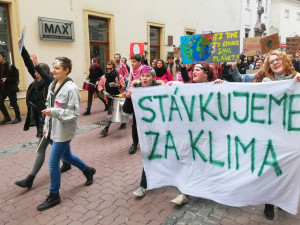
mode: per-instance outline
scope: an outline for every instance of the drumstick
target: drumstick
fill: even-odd
[[[38,152],[39,148],[45,137],[46,136],[43,136],[35,152],[35,154]]]

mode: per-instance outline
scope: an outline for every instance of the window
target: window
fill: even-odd
[[[155,27],[151,26],[150,29],[150,63],[155,59],[159,59],[160,57],[160,29],[159,27]]]
[[[247,0],[247,7],[250,7],[250,0]]]
[[[300,21],[300,13],[297,13],[296,19],[298,20],[296,21]]]
[[[106,63],[109,59],[109,50],[108,52],[109,46],[109,35],[108,20],[106,19],[94,17],[89,16],[88,21],[89,34],[90,46],[90,59],[94,57],[97,58],[99,65],[104,72],[105,70]]]
[[[196,32],[186,31],[186,35],[194,35],[195,33]]]
[[[289,16],[289,10],[285,10],[284,13],[284,18],[287,18],[288,20]]]
[[[266,0],[265,7],[265,12],[267,15],[268,7],[268,0]]]
[[[246,28],[245,29],[245,38],[248,38],[249,36],[250,29]]]
[[[10,29],[10,24],[9,20],[8,11],[7,5],[0,4],[0,52],[1,52],[5,53],[7,57],[7,61],[8,61],[11,63],[13,63],[12,56],[11,42]]]

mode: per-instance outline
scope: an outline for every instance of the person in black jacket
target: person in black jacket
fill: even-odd
[[[30,174],[23,180],[15,182],[16,185],[23,188],[31,188],[33,184],[35,177],[41,168],[43,164],[45,159],[45,155],[47,147],[51,141],[48,137],[43,137],[44,115],[40,112],[46,108],[46,98],[49,85],[54,80],[48,65],[44,63],[38,63],[37,57],[32,53],[31,57],[23,45],[21,54],[25,65],[29,73],[34,80],[29,86],[27,92],[26,96],[27,110],[27,115],[26,120],[24,126],[24,131],[28,131],[31,126],[36,126],[37,130],[36,137],[40,138],[38,150],[35,162],[32,170]],[[63,166],[61,167],[61,171],[64,172],[71,169],[71,165],[63,161]]]
[[[146,87],[160,85],[164,85],[164,82],[161,80],[155,80],[154,78],[156,75],[155,70],[148,66],[143,66],[141,70],[140,80],[134,80],[131,84],[132,87]],[[133,123],[136,127],[136,120],[135,116],[132,102],[131,97],[131,91],[129,90],[126,94],[126,99],[123,106],[123,112],[130,114],[132,113],[133,115]],[[137,197],[141,197],[145,195],[147,190],[147,180],[146,175],[144,169],[143,169],[139,188],[132,193]],[[133,139],[137,139],[135,140],[138,141],[138,136],[137,131],[135,135],[133,130],[132,136],[133,135]]]
[[[17,101],[17,93],[19,90],[18,86],[19,82],[19,72],[17,68],[13,65],[8,63],[6,59],[6,55],[4,53],[0,53],[0,61],[1,65],[0,70],[0,110],[5,118],[1,122],[0,120],[0,125],[3,125],[11,121],[11,119],[7,110],[4,104],[6,97],[8,97],[11,104],[14,110],[15,114],[15,118],[11,123],[11,124],[15,124],[21,122],[21,118],[20,111]]]
[[[88,92],[88,101],[87,108],[86,112],[83,113],[84,116],[89,115],[90,115],[90,112],[92,104],[93,96],[96,90],[97,90],[95,87],[96,84],[104,74],[101,68],[100,68],[96,58],[92,58],[92,62],[90,67],[89,70],[90,74],[88,75],[87,79],[92,86],[89,87]],[[107,109],[107,107],[106,103],[104,99],[100,98],[100,99],[105,105],[105,112]]]

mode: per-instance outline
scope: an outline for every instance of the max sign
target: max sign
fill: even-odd
[[[39,28],[40,38],[41,40],[58,41],[73,41],[75,40],[74,33],[74,23],[71,21],[60,20],[48,18],[38,17],[39,23]]]

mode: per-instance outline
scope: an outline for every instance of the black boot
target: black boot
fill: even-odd
[[[50,194],[43,203],[38,206],[37,205],[37,210],[39,211],[43,211],[53,207],[61,203],[61,198],[60,200],[59,192],[57,193],[50,193]]]
[[[12,121],[11,120],[10,124],[16,124],[21,122],[22,121],[21,117],[17,117]]]
[[[85,176],[87,180],[85,183],[85,186],[90,186],[93,182],[93,176],[96,172],[96,170],[95,169],[91,167],[87,167],[83,172],[83,173]]]
[[[87,108],[86,112],[83,113],[83,117],[84,116],[90,115],[90,108]]]
[[[63,164],[60,169],[61,171],[61,173],[63,173],[71,169],[71,164],[67,163],[68,162],[63,162]]]
[[[272,220],[274,219],[274,205],[269,204],[265,204],[264,214],[267,219]]]
[[[3,125],[11,121],[11,118],[4,118],[1,122],[0,120],[0,125]]]
[[[12,124],[16,124],[21,122],[22,121],[19,107],[17,103],[14,103],[17,105],[14,106],[15,118],[11,123]]]
[[[104,111],[108,111],[108,106],[109,105],[105,104],[105,108]]]
[[[120,127],[117,129],[121,130],[126,128],[126,123],[121,123]]]
[[[129,154],[133,154],[136,153],[137,149],[137,144],[132,144],[132,145],[129,150]]]
[[[110,119],[107,119],[106,124],[107,122],[107,124],[102,131],[101,130],[99,134],[103,137],[107,136],[108,131],[111,124],[112,123]]]
[[[23,188],[28,188],[30,189],[32,187],[34,179],[35,179],[35,176],[29,174],[24,180],[19,181],[15,182],[16,185]]]

